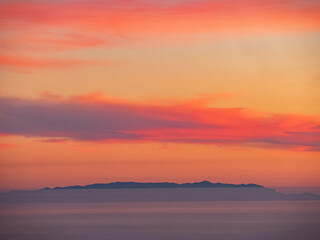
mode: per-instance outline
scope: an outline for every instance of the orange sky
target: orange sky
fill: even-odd
[[[188,182],[206,179],[214,182],[247,183],[252,182],[268,186],[319,186],[320,115],[319,110],[320,3],[312,0],[280,0],[276,1],[232,0],[161,0],[65,0],[51,1],[29,0],[0,1],[0,79],[1,106],[0,133],[0,189],[26,189],[98,182],[123,181],[163,181]]]

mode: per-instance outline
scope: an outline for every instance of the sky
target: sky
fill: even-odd
[[[320,2],[316,0],[84,0],[0,0],[0,181],[0,190],[25,189],[118,181],[160,182],[190,182],[206,180],[214,182],[243,183],[255,183],[267,186],[310,187],[320,186],[320,67]]]

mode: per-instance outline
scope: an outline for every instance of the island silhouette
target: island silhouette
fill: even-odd
[[[84,202],[151,202],[174,201],[267,201],[290,200],[320,200],[320,196],[310,193],[285,194],[263,186],[254,183],[246,184],[214,183],[207,181],[200,181],[202,182],[186,183],[152,182],[145,183],[135,182],[122,182],[98,183],[82,186],[80,185],[50,188],[48,187],[33,191],[15,191],[0,194],[0,202],[5,203],[12,202],[18,202],[23,203],[27,202],[34,203],[67,202],[71,203]]]
[[[70,186],[62,187],[57,187],[51,188],[47,187],[39,190],[57,190],[80,189],[129,189],[152,188],[265,188],[263,186],[251,183],[249,184],[240,184],[218,183],[214,183],[204,180],[205,181],[190,183],[184,183],[178,184],[180,183],[162,182],[157,183],[149,182],[145,183],[135,182],[121,182],[101,183],[97,183],[83,186],[79,185]]]

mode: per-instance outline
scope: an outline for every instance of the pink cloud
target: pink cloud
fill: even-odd
[[[51,52],[64,51],[70,51],[79,49],[86,48],[101,46],[113,46],[114,44],[109,40],[104,39],[101,37],[69,32],[62,31],[62,34],[57,31],[52,32],[48,31],[38,32],[31,30],[26,32],[24,31],[12,33],[2,37],[0,41],[1,46],[5,49],[16,52],[27,51]]]

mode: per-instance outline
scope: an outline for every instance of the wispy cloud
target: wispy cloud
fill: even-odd
[[[109,40],[104,39],[103,37],[93,36],[89,34],[85,34],[73,33],[69,31],[64,30],[56,31],[45,30],[41,31],[36,31],[31,29],[27,31],[15,31],[1,37],[0,42],[1,46],[5,49],[12,51],[27,51],[29,50],[43,52],[51,52],[68,51],[80,49],[85,48],[101,46],[113,46],[113,43]]]
[[[46,139],[38,140],[38,142],[51,143],[64,143],[68,141],[67,139],[61,138],[48,138],[50,139]]]
[[[250,144],[259,147],[293,148],[305,150],[317,149],[320,145],[320,132],[317,128],[320,121],[319,116],[307,116],[287,114],[276,114],[259,112],[244,108],[216,108],[203,105],[196,105],[184,103],[169,105],[159,105],[147,103],[138,103],[122,100],[111,100],[101,94],[93,94],[82,96],[76,96],[68,98],[43,98],[39,99],[1,98],[2,112],[0,119],[0,130],[2,134],[44,138],[44,142],[64,142],[65,137],[77,141],[97,141],[106,142],[110,141],[153,142],[174,142],[199,144],[244,145]]]
[[[2,68],[6,68],[13,71],[27,71],[37,69],[46,69],[69,68],[85,66],[110,65],[114,62],[106,62],[91,60],[66,59],[51,58],[33,57],[28,56],[6,55],[0,55],[0,65]]]
[[[316,1],[306,0],[303,5],[299,0],[285,0],[281,1],[265,0],[261,1],[251,0],[232,0],[228,1],[220,0],[215,1],[205,0],[179,1],[175,0],[160,1],[140,0],[103,0],[95,0],[91,1],[81,0],[64,1],[60,0],[54,1],[26,0],[2,0],[0,4],[0,29],[2,33],[0,43],[3,47],[2,52],[6,54],[12,54],[11,58],[16,58],[17,50],[20,55],[32,58],[34,53],[38,51],[44,52],[65,51],[95,47],[112,47],[123,44],[130,45],[134,44],[138,41],[160,41],[167,38],[171,39],[186,38],[194,35],[239,34],[256,32],[307,31],[320,30],[320,22],[319,18],[320,6]],[[45,63],[40,67],[60,67],[59,64]],[[24,67],[32,67],[36,64],[26,63]],[[7,60],[7,65],[13,62]],[[73,64],[67,63],[68,67]]]

